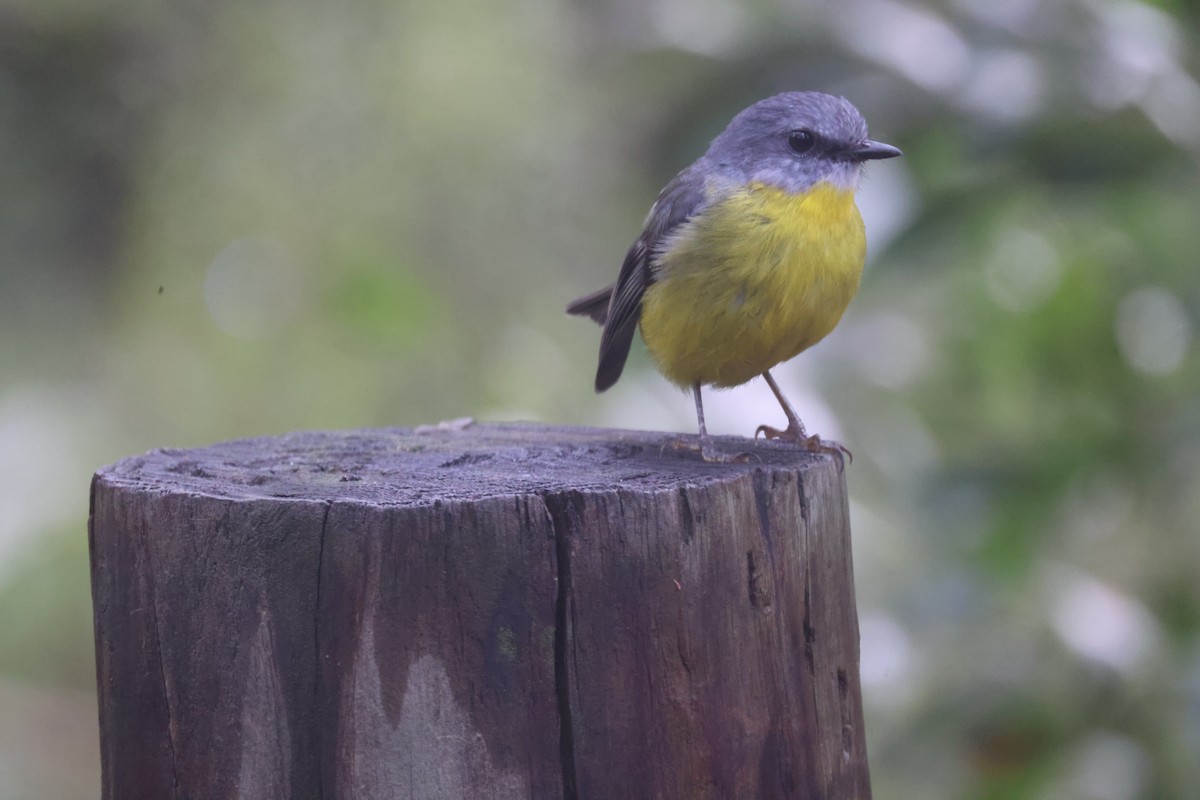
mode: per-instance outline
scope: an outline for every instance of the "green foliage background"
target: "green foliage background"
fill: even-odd
[[[865,285],[839,330],[780,374],[811,426],[848,443],[869,745],[878,798],[1195,798],[1200,781],[1200,197],[1200,8],[1183,0],[951,0],[941,3],[579,0],[267,2],[6,0],[0,21],[0,798],[97,796],[98,765],[85,527],[88,477],[99,465],[158,446],[185,446],[296,429],[418,424],[459,416],[694,430],[689,400],[657,376],[642,353],[609,395],[590,393],[597,330],[561,314],[565,301],[610,281],[654,194],[742,107],[772,92],[808,87],[846,95],[864,111],[875,136],[903,147],[907,158],[875,165],[861,193],[872,249]],[[714,429],[743,435],[778,416],[765,386],[752,385],[711,398]]]

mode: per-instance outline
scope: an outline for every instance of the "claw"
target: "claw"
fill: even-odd
[[[761,434],[765,440],[781,439],[786,438],[788,431],[774,428],[764,424],[759,426],[755,432],[754,438],[757,439]]]
[[[748,463],[753,460],[762,460],[756,455],[749,452],[741,452],[733,454],[725,454],[710,450],[701,454],[704,461],[708,463],[743,464]]]
[[[727,454],[717,451],[710,440],[706,437],[702,437],[698,445],[682,438],[674,438],[666,440],[660,448],[660,456],[668,449],[678,452],[697,453],[705,463],[743,464],[759,457],[752,453],[746,452]]]
[[[789,425],[788,429],[781,430],[765,425],[761,425],[756,429],[755,436],[756,440],[760,434],[767,440],[780,440],[793,443],[811,452],[829,455],[837,459],[839,467],[839,472],[843,471],[845,460],[853,461],[853,455],[847,448],[837,441],[821,439],[818,435],[808,436],[802,427],[796,428]]]

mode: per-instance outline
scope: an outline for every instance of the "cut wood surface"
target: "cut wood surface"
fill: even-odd
[[[747,463],[708,464],[659,433],[513,424],[302,433],[151,453],[100,469],[93,482],[90,526],[104,798],[335,798],[640,800],[860,800],[870,797],[858,674],[858,642],[844,477],[834,461],[783,445],[717,438],[722,451],[751,453]]]

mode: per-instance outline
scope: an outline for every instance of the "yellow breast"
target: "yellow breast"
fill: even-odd
[[[640,327],[644,340],[663,374],[674,383],[687,386],[697,382],[725,387],[739,385],[815,344],[834,328],[858,288],[865,256],[865,232],[851,192],[823,183],[798,196],[765,185],[752,185],[718,202],[682,226],[665,245],[656,262],[656,281],[643,296]]]

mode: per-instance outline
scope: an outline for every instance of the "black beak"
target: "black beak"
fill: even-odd
[[[849,157],[856,161],[879,160],[897,157],[902,155],[902,151],[894,146],[880,142],[870,140],[853,147],[848,153]]]

